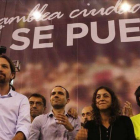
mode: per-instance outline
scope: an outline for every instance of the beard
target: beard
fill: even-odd
[[[57,109],[61,109],[65,107],[65,105],[60,104],[51,105],[53,106],[53,108]]]
[[[0,78],[0,84],[4,84],[6,82],[6,78],[4,74],[3,76],[1,73]]]

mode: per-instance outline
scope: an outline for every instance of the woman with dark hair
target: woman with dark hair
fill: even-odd
[[[92,101],[93,112],[93,116],[94,120],[90,121],[87,122],[85,126],[86,129],[79,132],[76,138],[76,140],[84,140],[84,138],[83,134],[84,134],[87,140],[135,140],[134,131],[132,123],[129,117],[123,116],[121,116],[121,111],[120,107],[119,102],[115,94],[112,90],[107,87],[102,86],[95,90]],[[87,135],[86,133],[87,131]]]
[[[103,87],[103,86],[95,90],[94,95],[93,93],[92,105],[94,112],[94,120],[95,120],[97,124],[101,124],[102,122],[102,114],[104,118],[104,111],[106,115],[107,113],[109,117],[109,122],[108,122],[109,124],[113,123],[116,119],[121,113],[120,105],[118,99],[112,90],[107,87]]]

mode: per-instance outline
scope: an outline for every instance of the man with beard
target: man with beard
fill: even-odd
[[[29,97],[30,111],[31,122],[33,122],[33,121],[36,117],[45,113],[46,107],[46,100],[44,96],[38,93],[34,93]],[[78,117],[77,112],[74,108],[70,108],[67,113],[69,113],[67,114],[73,117],[73,118],[77,118]]]
[[[82,111],[82,126],[84,126],[87,121],[93,120],[93,110],[92,106],[87,106],[83,108]]]
[[[65,111],[65,107],[68,102],[69,104],[70,99],[69,98],[69,94],[67,90],[64,87],[60,86],[56,86],[52,91],[50,95],[50,101],[53,108],[51,112],[44,115],[41,115],[35,118],[31,126],[29,140],[63,140],[74,140],[76,135],[76,134],[80,128],[80,122],[79,118],[75,119],[67,114]]]
[[[0,140],[25,140],[28,138],[30,125],[30,108],[28,100],[25,96],[16,92],[11,88],[10,83],[15,77],[15,67],[11,60],[6,56],[4,55],[0,55]]]

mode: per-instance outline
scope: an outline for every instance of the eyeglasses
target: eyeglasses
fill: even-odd
[[[32,105],[36,104],[36,106],[42,106],[44,104],[40,102],[29,101],[30,106],[34,106]]]

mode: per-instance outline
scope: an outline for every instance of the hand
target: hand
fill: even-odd
[[[132,117],[133,116],[132,105],[130,102],[126,101],[124,104],[123,110],[122,111],[123,115],[130,117]]]
[[[78,114],[75,108],[70,108],[68,111],[68,115],[69,115],[76,119],[78,118]]]
[[[58,121],[57,123],[60,124],[64,125],[67,130],[69,131],[73,131],[74,128],[69,121],[67,117],[68,116],[66,116],[63,114],[58,114],[55,116]]]
[[[13,138],[12,140],[26,140],[25,135],[21,132],[20,131],[18,132],[17,133]]]
[[[78,132],[76,136],[76,139],[74,140],[87,140],[88,134],[88,130],[82,127],[81,128]]]

